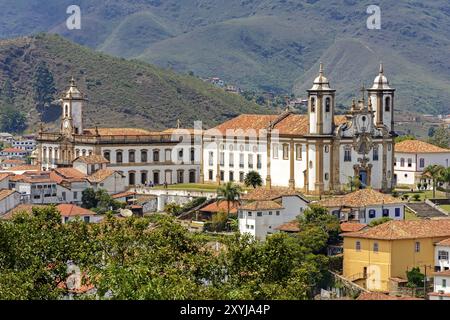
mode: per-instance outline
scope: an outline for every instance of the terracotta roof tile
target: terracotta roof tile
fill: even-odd
[[[281,231],[286,232],[300,232],[298,221],[294,220],[283,224],[273,229]]]
[[[5,214],[6,215],[1,216],[1,219],[8,220],[13,218],[16,214],[21,213],[31,214],[33,208],[42,208],[47,207],[47,205],[29,204],[21,204],[16,207]]]
[[[56,207],[63,217],[85,216],[88,215],[95,215],[96,213],[90,210],[77,206],[73,204],[60,204],[56,206]]]
[[[381,193],[377,191],[370,188],[363,189],[341,196],[336,196],[324,199],[317,202],[320,205],[326,207],[351,207],[358,208],[371,205],[393,204],[402,203],[402,201],[390,195]]]
[[[397,297],[399,296],[391,296],[383,293],[375,292],[364,292],[356,299],[359,300],[424,300],[424,299],[407,296]]]
[[[155,135],[160,134],[160,133],[148,131],[148,130],[136,128],[100,128],[96,129],[94,128],[84,129],[84,133],[90,135],[96,135],[97,131],[95,130],[98,130],[98,134],[101,136],[142,136]]]
[[[86,175],[76,169],[72,168],[57,168],[50,172],[50,177],[54,180],[60,183],[64,181],[73,182],[78,182],[85,181],[86,179]]]
[[[272,115],[248,114],[244,114],[240,115],[217,126],[211,130],[206,131],[206,134],[213,135],[215,131],[220,131],[222,135],[226,134],[227,130],[234,130],[236,131],[241,130],[245,131],[254,129],[258,135],[260,130],[268,129],[270,125],[274,124],[273,129],[278,131],[280,135],[288,135],[303,136],[308,134],[308,124],[309,120],[307,115],[303,115],[291,113],[290,114]],[[342,124],[347,121],[345,116],[335,116],[334,120],[336,125]]]
[[[386,240],[407,239],[439,237],[450,237],[450,220],[410,220],[402,221],[396,220],[394,221],[390,221],[377,226],[356,232],[345,233],[341,236],[346,237],[361,238]]]
[[[278,203],[274,201],[270,200],[260,200],[258,201],[254,201],[246,203],[240,206],[239,209],[246,210],[253,210],[251,211],[260,210],[275,210],[284,208]]]
[[[302,194],[294,190],[287,188],[278,188],[273,187],[269,189],[263,187],[259,187],[261,188],[257,188],[242,196],[243,201],[244,200],[254,201],[263,200],[274,200],[279,198],[283,196],[298,196],[302,198],[303,198]]]
[[[341,231],[344,232],[356,232],[361,230],[368,226],[365,224],[354,222],[344,222],[340,224]]]
[[[7,173],[0,173],[0,181],[2,181],[7,178],[11,176],[11,174]]]
[[[450,153],[450,149],[445,149],[428,143],[423,141],[417,140],[406,140],[399,143],[395,144],[395,152],[406,153]]]
[[[92,183],[98,183],[103,181],[115,173],[116,171],[109,169],[101,169],[86,178]]]
[[[228,204],[227,206],[227,201],[221,201],[217,202],[218,201],[211,203],[201,208],[199,211],[204,212],[209,212],[216,213],[220,211],[222,211],[227,212]],[[230,203],[230,213],[237,213],[237,209],[239,205],[239,202],[235,201],[236,202]]]
[[[434,272],[433,275],[438,276],[450,276],[450,270],[443,270],[445,271]]]
[[[86,156],[81,156],[75,159],[73,162],[77,161],[78,162],[82,162],[88,164],[105,164],[109,163],[109,161],[101,155],[97,155],[94,154]]]
[[[450,246],[450,238],[446,239],[445,239],[437,243],[436,244],[436,245],[445,246]]]
[[[11,168],[8,168],[2,171],[8,172],[15,171],[40,171],[40,166],[36,165],[21,165],[19,166],[15,166]]]
[[[0,151],[0,152],[9,153],[27,153],[27,151],[22,149],[16,148],[6,148]]]
[[[126,191],[128,192],[123,192],[116,194],[112,195],[112,198],[115,199],[126,197],[132,196],[136,195],[136,192]]]
[[[0,189],[0,201],[3,200],[8,197],[15,193],[17,191],[6,189]]]

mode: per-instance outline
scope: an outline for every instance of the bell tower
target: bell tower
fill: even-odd
[[[61,132],[66,135],[76,134],[83,134],[83,121],[82,116],[83,108],[85,100],[84,95],[78,90],[77,86],[73,77],[72,77],[69,88],[63,96],[61,100],[62,106]]]
[[[324,71],[323,64],[320,62],[319,76],[315,78],[312,88],[308,92],[308,106],[309,128],[309,134],[314,135],[331,135],[334,129],[334,125],[335,95],[335,90],[331,89],[328,79],[324,75]]]
[[[375,120],[375,124],[377,127],[386,126],[389,132],[394,131],[394,95],[395,89],[390,87],[389,82],[384,73],[384,68],[382,63],[380,63],[379,74],[375,79],[372,87],[366,91],[368,91],[370,102],[374,106]]]

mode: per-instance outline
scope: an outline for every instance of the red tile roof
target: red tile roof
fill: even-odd
[[[394,221],[390,221],[377,226],[356,232],[344,233],[343,237],[363,238],[370,239],[391,240],[404,239],[427,238],[450,237],[450,220],[407,220],[403,221],[395,220]]]
[[[103,181],[115,173],[116,171],[109,169],[100,169],[91,175],[86,178],[92,183],[98,183]]]
[[[294,220],[283,224],[273,229],[285,232],[300,232],[299,224],[298,221]]]
[[[78,182],[85,181],[86,177],[86,175],[76,169],[72,168],[57,168],[50,172],[50,177],[54,180],[60,183],[65,180],[65,181],[72,182]]]
[[[26,153],[28,152],[22,149],[16,148],[6,148],[0,151],[0,152],[9,153]]]
[[[343,196],[336,196],[324,199],[317,202],[320,205],[326,207],[345,207],[360,208],[366,206],[375,205],[390,204],[394,204],[401,203],[402,201],[390,195],[381,193],[377,191],[370,188],[366,188],[347,194]]]
[[[14,190],[4,189],[0,189],[0,201],[5,199],[12,195],[13,194],[17,192]]]
[[[217,202],[218,201],[211,203],[201,208],[199,211],[203,212],[207,212],[216,213],[220,211],[227,212],[228,204],[227,206],[227,201],[223,201]],[[237,209],[239,205],[239,202],[235,201],[236,202],[230,203],[230,213],[236,214],[237,213]]]
[[[387,295],[383,293],[375,292],[364,292],[360,294],[360,296],[356,299],[359,300],[424,300],[424,299],[408,296],[404,296],[400,297]]]
[[[445,271],[434,272],[433,275],[438,276],[450,276],[450,270],[443,270]]]
[[[88,164],[105,164],[109,163],[109,161],[101,155],[96,155],[92,154],[92,155],[85,156],[81,156],[75,159],[73,162],[77,161],[78,162],[82,162]]]
[[[11,174],[7,173],[0,173],[0,181],[2,181],[7,178],[11,176]]]
[[[115,199],[126,197],[132,196],[136,195],[136,192],[132,192],[128,191],[127,192],[123,192],[116,194],[112,195],[112,198]]]
[[[436,245],[445,246],[450,246],[450,238],[446,239],[445,239],[437,243],[436,244]]]
[[[56,206],[56,207],[63,217],[85,216],[90,215],[95,215],[96,213],[90,210],[77,206],[73,204],[60,204]]]
[[[354,222],[344,222],[340,224],[341,231],[344,232],[356,232],[361,230],[368,226],[365,224]]]
[[[287,188],[276,188],[272,187],[271,189],[260,187],[261,188],[257,188],[242,196],[243,201],[244,200],[254,201],[263,200],[274,200],[279,198],[283,196],[298,196],[302,198],[303,198],[302,194],[294,190]]]
[[[283,209],[282,205],[274,201],[270,200],[259,200],[261,201],[256,201],[248,202],[240,206],[239,209],[245,210],[249,210],[253,211],[258,210],[272,210]]]
[[[303,136],[308,134],[308,124],[309,120],[307,115],[302,115],[291,113],[287,114],[275,115],[243,114],[236,117],[217,126],[211,130],[206,131],[206,135],[215,135],[215,132],[219,131],[223,135],[227,134],[227,129],[238,132],[243,129],[243,133],[249,130],[254,130],[257,135],[260,130],[268,129],[274,123],[272,130],[278,130],[279,135],[284,135]],[[334,120],[336,125],[339,125],[347,121],[345,116],[335,116]]]
[[[406,140],[399,143],[395,144],[395,152],[404,153],[450,153],[450,149],[445,149],[420,140]]]

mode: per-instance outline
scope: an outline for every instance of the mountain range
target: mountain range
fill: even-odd
[[[57,33],[69,39],[98,51],[125,58],[140,60],[182,73],[192,72],[201,77],[217,76],[246,90],[269,91],[282,94],[294,93],[302,98],[318,71],[319,61],[324,62],[326,74],[337,91],[338,103],[348,107],[353,97],[358,96],[361,85],[370,86],[377,73],[380,60],[384,63],[386,76],[397,90],[396,109],[400,111],[437,114],[450,113],[450,60],[448,54],[450,47],[450,3],[446,0],[423,1],[417,0],[379,0],[377,4],[381,11],[381,30],[369,30],[366,22],[370,15],[366,10],[374,1],[356,0],[167,0],[45,0],[0,0],[0,9],[3,15],[0,25],[0,38],[10,38],[42,32]],[[77,4],[81,9],[81,30],[68,30],[66,26],[67,6]]]

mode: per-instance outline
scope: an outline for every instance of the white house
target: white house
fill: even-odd
[[[3,215],[9,211],[13,209],[18,205],[20,204],[20,194],[14,190],[2,189],[0,191],[0,215]]]
[[[293,190],[278,188],[267,189],[265,188],[259,188],[242,197],[244,203],[238,208],[239,229],[241,233],[248,233],[258,240],[264,241],[268,235],[276,232],[275,228],[285,223],[294,219],[298,216],[302,214],[305,209],[308,205],[308,201],[300,194]]]
[[[16,148],[6,148],[0,151],[0,157],[2,157],[8,159],[24,158],[28,153],[27,151],[22,149]]]
[[[434,278],[434,291],[429,294],[429,300],[450,300],[450,262],[449,258],[450,254],[450,239],[446,239],[439,242],[435,244],[435,273],[433,274]]]
[[[101,221],[105,216],[99,215],[92,211],[78,206],[73,204],[59,204],[56,208],[61,214],[62,222],[65,223],[78,219],[87,223],[97,223]]]
[[[363,189],[341,196],[336,196],[327,198],[313,203],[324,207],[328,209],[330,214],[337,216],[342,221],[356,221],[363,224],[367,224],[376,219],[387,217],[396,220],[404,220],[405,205],[402,201],[387,194],[384,194],[370,188]]]
[[[33,138],[35,137],[20,137],[16,139],[14,139],[11,143],[12,147],[14,148],[21,149],[29,153],[31,153],[36,147],[36,140]]]
[[[125,176],[121,172],[108,169],[101,169],[88,176],[87,175],[87,179],[91,185],[94,190],[102,189],[106,190],[110,194],[116,194],[125,191],[127,188],[127,181]]]
[[[395,177],[397,185],[406,185],[416,189],[418,183],[421,182],[423,170],[430,165],[441,165],[445,167],[450,167],[450,149],[446,149],[418,140],[407,140],[399,143],[395,144],[395,150],[394,167]],[[431,181],[427,180],[428,185],[431,189]]]

